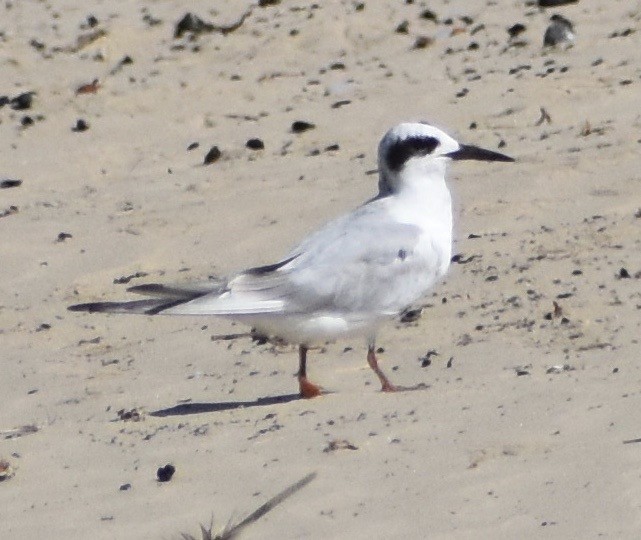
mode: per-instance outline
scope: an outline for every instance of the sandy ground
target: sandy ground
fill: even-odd
[[[245,530],[244,538],[639,538],[641,524],[641,382],[639,341],[641,314],[641,112],[641,2],[580,2],[550,11],[518,1],[428,2],[435,22],[421,2],[283,2],[253,9],[237,29],[174,37],[175,25],[188,10],[219,27],[232,26],[250,6],[241,1],[215,12],[209,2],[130,2],[9,0],[0,6],[0,96],[35,92],[29,109],[0,108],[0,180],[22,180],[22,185],[0,189],[0,346],[0,457],[8,468],[0,485],[0,538],[174,539],[184,532],[199,536],[198,523],[238,521],[283,489],[315,470],[316,479]],[[333,393],[311,401],[296,399],[296,349],[211,337],[248,330],[216,319],[111,316],[68,313],[69,303],[126,298],[125,287],[148,281],[173,282],[207,277],[277,260],[304,234],[376,193],[376,144],[388,127],[408,119],[430,120],[464,142],[500,149],[518,159],[516,164],[455,164],[450,175],[456,202],[456,253],[462,255],[414,324],[390,324],[379,337],[384,367],[398,384],[426,383],[422,391],[380,394],[360,340],[328,344],[310,356],[311,377]],[[553,12],[574,22],[575,46],[542,50],[543,34]],[[177,470],[170,482],[158,483],[155,470],[170,462]],[[212,145],[220,147],[221,159],[205,167],[202,161]],[[300,120],[316,124],[313,130],[293,135],[290,124]],[[261,138],[264,151],[244,147],[249,138]],[[525,32],[510,40],[507,30],[520,22]],[[97,92],[75,93],[98,78]],[[425,48],[413,47],[420,35],[429,38]],[[81,118],[90,129],[73,131]],[[134,408],[141,417],[125,419]]]

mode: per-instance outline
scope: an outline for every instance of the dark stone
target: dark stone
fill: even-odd
[[[539,7],[556,7],[574,3],[578,3],[578,0],[538,0],[538,3]]]
[[[170,464],[168,464],[163,467],[158,468],[157,473],[157,477],[158,481],[162,482],[166,482],[170,481],[174,474],[176,470],[174,466]]]
[[[183,17],[175,26],[174,37],[177,39],[182,37],[187,32],[194,34],[213,31],[214,27],[213,25],[204,21],[194,14],[188,12]]]
[[[73,132],[83,132],[89,129],[89,125],[86,121],[82,119],[78,119],[75,126],[72,129]]]
[[[412,48],[415,49],[424,49],[428,47],[429,45],[433,44],[434,40],[431,38],[427,36],[418,36],[415,41]]]
[[[25,92],[13,98],[11,98],[9,102],[12,109],[15,110],[26,110],[31,108],[35,92]]]
[[[406,20],[404,20],[396,27],[395,32],[401,34],[407,34],[409,30],[409,22]]]
[[[204,165],[208,165],[217,161],[218,161],[222,154],[220,150],[217,146],[213,146],[206,155],[204,159]]]
[[[564,43],[569,44],[572,42],[573,24],[567,19],[561,15],[555,14],[550,19],[551,23],[546,30],[544,37],[544,46],[552,47]]]
[[[426,20],[430,20],[434,22],[438,21],[437,15],[433,11],[429,9],[426,9],[421,12],[420,17],[421,18]]]
[[[517,23],[508,28],[507,31],[511,39],[515,38],[521,34],[526,31],[526,26],[521,23]]]
[[[294,133],[301,133],[315,128],[315,124],[309,122],[303,121],[296,121],[292,123],[291,127],[291,131]]]
[[[401,314],[399,319],[401,323],[411,323],[416,321],[421,318],[423,308],[419,307],[414,309],[410,308],[405,309]]]
[[[264,149],[264,144],[262,140],[258,138],[251,138],[253,139],[249,139],[246,143],[246,147],[252,150],[260,150]]]
[[[72,234],[65,232],[60,232],[57,237],[57,242],[64,242],[65,240],[73,237]]]
[[[22,180],[14,179],[6,179],[1,181],[0,182],[0,188],[3,189],[11,188],[20,186],[22,184]]]

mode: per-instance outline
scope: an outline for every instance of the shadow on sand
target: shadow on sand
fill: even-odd
[[[247,408],[268,406],[285,403],[302,399],[299,394],[288,394],[286,395],[259,398],[254,401],[239,401],[225,402],[203,403],[186,403],[148,413],[151,416],[159,417],[176,416],[205,413],[218,412],[243,408]]]
[[[305,399],[298,394],[287,394],[285,395],[259,398],[254,401],[240,401],[224,402],[202,403],[186,403],[147,413],[151,416],[158,417],[178,416],[234,410],[242,408],[248,408],[270,406]],[[406,392],[429,389],[430,385],[423,383],[418,383],[417,385],[411,386],[400,386],[396,387],[397,392]],[[331,391],[323,391],[323,395],[329,395],[335,393]]]

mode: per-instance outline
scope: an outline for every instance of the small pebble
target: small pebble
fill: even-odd
[[[6,179],[1,181],[0,182],[0,189],[5,189],[9,188],[18,187],[22,184],[22,180],[14,179]]]
[[[174,34],[174,38],[177,39],[181,38],[186,33],[190,33],[195,35],[206,32],[211,32],[214,28],[212,24],[206,22],[188,11],[175,26]]]
[[[538,3],[539,7],[556,7],[569,4],[576,3],[579,1],[577,0],[538,0]]]
[[[246,143],[246,147],[252,150],[260,150],[264,149],[264,144],[262,140],[257,138],[251,138],[253,139],[249,139]]]
[[[176,469],[172,464],[168,464],[163,467],[158,468],[157,473],[157,477],[158,481],[162,482],[166,482],[170,481],[174,474]]]
[[[97,18],[93,15],[89,15],[86,20],[86,24],[89,28],[93,28],[99,24],[99,22]]]
[[[65,240],[73,237],[72,234],[65,232],[60,232],[57,237],[57,242],[64,242]]]
[[[544,46],[548,47],[552,47],[563,44],[570,45],[574,42],[575,36],[572,22],[560,15],[556,14],[550,18],[551,23],[546,30],[544,37]]]
[[[394,32],[402,34],[407,34],[409,29],[409,23],[407,20],[403,20],[396,28]]]
[[[619,271],[618,273],[618,277],[621,279],[628,279],[631,277],[627,269],[622,267]]]
[[[507,31],[511,40],[515,38],[521,34],[526,31],[526,26],[520,23],[515,23],[517,24],[512,25]]]
[[[25,92],[9,100],[10,107],[14,110],[26,110],[31,108],[33,100],[33,96],[36,92]]]
[[[75,126],[72,129],[73,132],[83,132],[89,129],[89,125],[86,121],[82,119],[78,119]]]
[[[412,49],[424,49],[431,45],[434,41],[433,39],[427,36],[418,36],[415,41],[412,47]]]
[[[296,121],[292,123],[291,127],[291,131],[294,133],[301,133],[315,128],[315,124],[309,122],[303,121]]]
[[[87,94],[95,94],[100,88],[99,79],[94,79],[91,83],[87,83],[79,86],[76,90],[76,95]]]
[[[420,17],[421,19],[430,20],[434,22],[438,22],[438,19],[436,13],[429,9],[426,9],[421,12]]]
[[[204,165],[208,165],[215,162],[219,160],[222,154],[220,150],[217,146],[213,146],[206,155],[204,159]]]

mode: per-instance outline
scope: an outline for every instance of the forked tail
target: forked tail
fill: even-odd
[[[69,311],[94,313],[98,312],[140,314],[154,315],[205,295],[224,290],[224,284],[217,282],[206,282],[201,285],[171,286],[156,284],[147,284],[131,287],[126,291],[152,297],[144,300],[113,302],[95,302],[72,305],[67,308]]]

